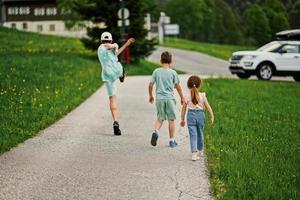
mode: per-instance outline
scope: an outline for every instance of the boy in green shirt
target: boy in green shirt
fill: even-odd
[[[151,104],[155,101],[152,93],[154,84],[156,84],[156,103],[157,119],[155,123],[155,129],[152,135],[151,140],[151,144],[156,147],[159,131],[162,126],[164,120],[168,120],[169,124],[169,138],[170,136],[169,146],[173,148],[178,145],[177,144],[174,138],[175,136],[175,130],[176,108],[176,102],[174,92],[174,86],[180,96],[182,103],[184,99],[182,90],[179,84],[179,79],[176,71],[171,69],[172,59],[172,54],[166,51],[161,54],[161,67],[156,69],[153,73],[148,87],[149,93],[149,101]]]

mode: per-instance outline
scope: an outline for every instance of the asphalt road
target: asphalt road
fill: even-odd
[[[199,77],[206,76],[224,77],[229,78],[239,78],[235,75],[232,75],[229,70],[229,62],[221,59],[197,52],[190,51],[173,48],[167,47],[160,47],[158,46],[156,50],[148,57],[148,61],[149,60],[156,63],[160,63],[160,56],[163,51],[170,51],[173,56],[173,67],[177,69],[182,70],[189,74],[196,74],[201,76]],[[272,77],[271,81],[289,81],[294,82],[294,79],[290,76],[288,77]],[[257,76],[251,76],[250,79],[257,80]]]
[[[158,63],[160,62],[160,56],[163,51],[169,51],[172,53],[173,57],[173,67],[184,71],[190,74],[207,75],[227,76],[231,76],[231,74],[229,70],[228,71],[229,62],[204,54],[196,52],[189,51],[166,47],[157,47],[157,48],[148,58],[150,61]]]
[[[120,116],[119,121],[123,132],[123,136],[112,136],[112,122],[108,106],[108,98],[104,87],[102,87],[81,105],[62,119],[43,131],[37,136],[16,147],[0,156],[0,200],[29,200],[33,199],[40,200],[75,200],[79,199],[86,200],[163,200],[170,200],[179,199],[184,200],[211,199],[206,162],[206,158],[202,157],[200,161],[192,162],[189,147],[187,128],[179,128],[179,120],[176,129],[179,146],[173,149],[168,147],[168,136],[165,123],[161,132],[157,147],[153,147],[149,144],[155,118],[155,106],[148,103],[147,94],[147,85],[150,77],[128,77],[123,85],[119,84],[118,97]],[[181,76],[182,83],[186,81],[187,76]],[[180,108],[177,104],[177,116],[179,116]]]

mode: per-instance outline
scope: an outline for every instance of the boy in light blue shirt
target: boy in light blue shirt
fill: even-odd
[[[149,85],[149,102],[152,103],[154,102],[154,98],[152,93],[154,84],[156,85],[156,103],[157,119],[155,125],[155,129],[152,135],[151,140],[151,144],[156,147],[159,131],[162,126],[164,120],[168,120],[169,126],[169,138],[170,136],[169,146],[173,148],[173,147],[177,146],[177,142],[175,140],[175,130],[176,108],[176,101],[174,93],[174,87],[180,96],[182,103],[184,99],[182,90],[179,84],[179,80],[176,70],[171,69],[172,59],[172,55],[166,51],[161,54],[161,67],[156,69],[153,73]]]
[[[121,131],[119,127],[119,124],[117,120],[117,114],[116,93],[116,89],[115,82],[118,78],[123,83],[125,76],[123,67],[118,60],[118,55],[122,53],[128,46],[135,42],[134,38],[130,38],[119,50],[118,44],[112,42],[112,35],[108,32],[103,32],[101,36],[101,44],[98,49],[98,58],[101,64],[102,68],[101,76],[102,80],[105,84],[109,98],[110,104],[110,108],[112,116],[114,123],[113,122],[114,135],[121,135]]]

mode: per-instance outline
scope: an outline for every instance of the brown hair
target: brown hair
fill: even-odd
[[[172,61],[172,54],[169,52],[168,51],[164,51],[161,55],[161,60],[160,60],[162,64],[170,64]]]
[[[190,89],[191,93],[191,100],[194,105],[197,105],[199,101],[199,94],[198,89],[200,86],[202,81],[201,80],[199,76],[193,76],[189,77],[189,78],[187,82],[187,87]]]

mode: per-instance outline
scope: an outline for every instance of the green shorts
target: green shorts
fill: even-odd
[[[112,82],[109,81],[105,82],[105,85],[107,90],[108,96],[114,96],[116,93],[116,87],[115,82]]]
[[[160,120],[175,120],[176,118],[176,100],[174,99],[167,99],[161,100],[163,99],[160,99],[156,100],[157,119],[158,118]]]

